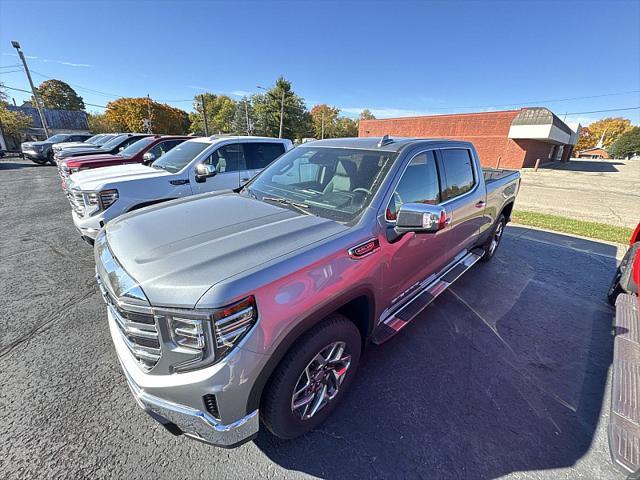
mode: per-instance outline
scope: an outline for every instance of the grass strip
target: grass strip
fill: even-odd
[[[512,214],[512,221],[524,225],[542,228],[559,232],[573,234],[591,238],[626,244],[627,244],[634,230],[630,228],[610,225],[596,222],[584,221],[549,214],[515,210]]]

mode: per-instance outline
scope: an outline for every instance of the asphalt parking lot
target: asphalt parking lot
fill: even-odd
[[[611,322],[614,310],[603,300],[618,254],[614,246],[510,226],[496,257],[490,264],[476,266],[395,339],[367,351],[352,389],[334,415],[319,429],[296,441],[282,442],[261,431],[258,439],[234,450],[219,449],[179,437],[172,437],[138,408],[128,390],[109,337],[105,310],[94,282],[92,251],[76,234],[54,167],[39,167],[23,160],[0,159],[0,355],[1,389],[0,470],[2,478],[399,478],[577,478],[598,479],[623,478],[610,463],[606,435],[609,402],[609,371],[612,355]]]
[[[522,187],[518,195],[517,209],[552,214],[582,220],[635,228],[640,217],[640,161],[634,160],[608,160],[572,159],[566,163],[555,163],[547,167],[542,167],[536,172],[531,169],[522,169]]]

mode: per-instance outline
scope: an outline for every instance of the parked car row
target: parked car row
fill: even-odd
[[[72,219],[84,239],[95,243],[96,279],[107,306],[108,325],[124,373],[138,405],[170,431],[223,447],[233,447],[254,438],[261,423],[277,437],[293,438],[318,426],[333,411],[354,378],[364,345],[387,341],[416,318],[435,298],[478,261],[488,261],[495,255],[513,207],[520,183],[518,171],[483,170],[472,143],[446,140],[371,138],[320,140],[293,147],[288,140],[258,137],[183,138],[146,136],[119,154],[139,163],[129,163],[124,159],[80,157],[77,164],[61,154],[60,170],[72,208]],[[155,146],[169,142],[180,142],[156,158]],[[113,161],[127,164],[102,166]]]
[[[56,134],[43,141],[29,142],[23,142],[21,145],[21,151],[23,155],[31,160],[35,163],[39,164],[54,163],[54,153],[53,146],[59,143],[78,142],[84,142],[94,138],[89,134]]]

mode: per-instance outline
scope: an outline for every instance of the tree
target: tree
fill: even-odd
[[[253,112],[253,108],[248,98],[244,97],[236,103],[235,111],[232,123],[232,132],[238,135],[252,135],[254,127]]]
[[[615,118],[607,118],[599,120],[588,125],[588,130],[587,135],[583,135],[584,127],[576,146],[576,150],[578,151],[593,147],[597,145],[601,138],[603,138],[603,148],[607,149],[624,133],[628,132],[632,127],[630,120],[619,117]]]
[[[279,132],[281,104],[284,93],[283,137],[293,139],[309,136],[312,130],[311,119],[303,99],[293,91],[291,83],[281,76],[276,81],[274,86],[265,93],[252,96],[252,100],[256,121],[256,129],[260,134],[277,138]]]
[[[87,115],[88,118],[89,128],[90,131],[95,134],[104,133],[113,133],[118,131],[117,125],[109,122],[104,113],[92,112]]]
[[[313,106],[310,112],[314,133],[314,137],[319,139],[324,138],[333,138],[337,136],[337,130],[338,116],[340,111],[338,108],[323,104]]]
[[[24,113],[12,111],[7,108],[7,96],[4,90],[4,86],[0,81],[0,127],[5,135],[12,136],[18,136],[26,130],[32,125],[32,118]]]
[[[73,88],[63,81],[53,79],[42,82],[36,90],[45,108],[68,110],[85,110],[85,105],[83,99],[77,94]],[[35,99],[32,98],[32,103],[36,105]]]
[[[372,114],[370,110],[365,108],[360,114],[359,119],[360,120],[373,120],[377,118]]]
[[[354,120],[347,117],[339,117],[337,122],[336,129],[336,137],[358,137],[358,122],[354,121]]]
[[[149,118],[149,110],[151,114],[151,128],[154,133],[171,134],[185,134],[189,128],[189,115],[182,110],[171,106],[153,101],[146,98],[121,98],[108,103],[103,119],[116,130],[124,132],[138,132],[146,130],[144,120]]]
[[[190,114],[191,126],[191,132],[200,135],[205,135],[204,120],[202,104],[202,97],[204,97],[208,126],[209,130],[209,134],[222,133],[230,133],[232,130],[232,125],[236,108],[236,101],[225,95],[217,95],[207,92],[200,95],[195,96],[193,105],[195,111]]]
[[[625,158],[630,157],[636,154],[640,154],[640,126],[636,126],[621,135],[612,145],[609,150],[614,158]]]

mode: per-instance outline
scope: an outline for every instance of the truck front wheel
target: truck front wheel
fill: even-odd
[[[283,439],[291,439],[308,432],[318,426],[332,413],[355,376],[361,352],[361,340],[359,331],[355,325],[345,317],[339,314],[334,314],[304,334],[285,356],[276,369],[265,391],[262,402],[261,413],[263,424],[276,436]]]

